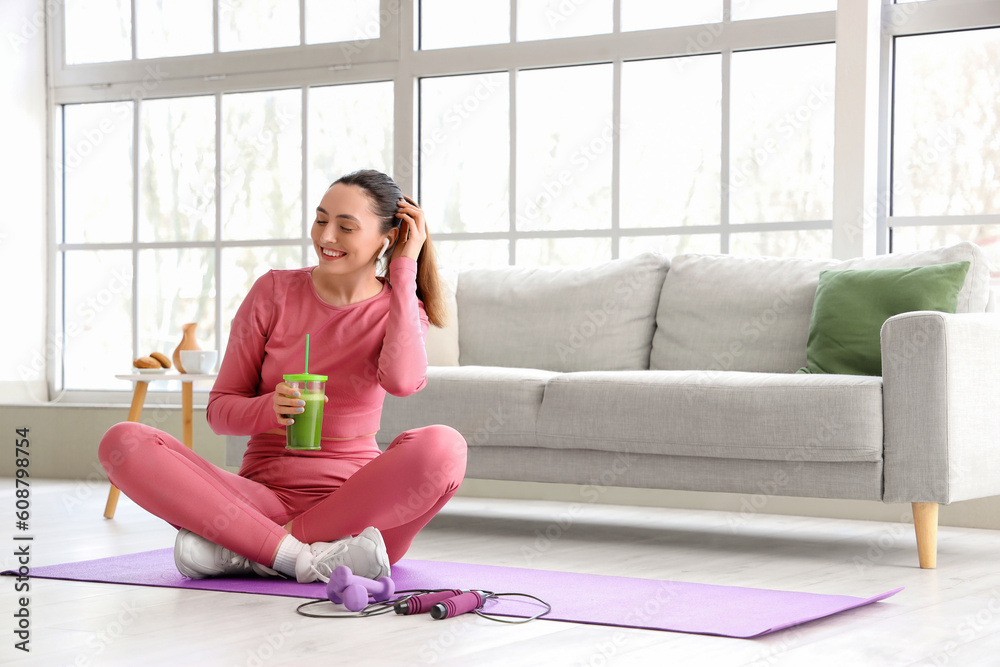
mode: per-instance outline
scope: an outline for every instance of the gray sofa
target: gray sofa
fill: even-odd
[[[1000,493],[1000,316],[996,313],[987,260],[978,246],[964,242],[948,248],[843,261],[685,254],[671,259],[652,253],[591,266],[570,268],[481,268],[450,275],[452,323],[444,329],[432,328],[428,338],[428,386],[408,398],[386,395],[378,441],[383,447],[404,430],[442,422],[459,430],[469,443],[468,478],[868,500],[913,505],[921,567],[935,567],[938,505]],[[806,344],[819,271],[931,265],[962,260],[971,262],[956,313],[914,312],[891,317],[881,329],[883,376],[795,374],[806,362]],[[227,462],[237,464],[245,439],[230,438]]]

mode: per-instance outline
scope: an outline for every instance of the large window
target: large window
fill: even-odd
[[[1000,281],[1000,86],[1000,28],[899,36],[895,38],[895,83],[894,90],[890,231],[894,253],[968,240],[982,247],[990,257],[995,281]]]
[[[684,41],[682,50],[669,42],[643,50],[648,57],[614,58],[574,64],[543,53],[538,62],[497,73],[420,77],[420,196],[442,228],[461,234],[441,244],[446,263],[575,264],[657,250],[670,255],[686,251],[755,254],[829,256],[832,248],[833,150],[835,46],[822,37],[834,16],[801,17],[818,35],[807,40],[797,28],[761,36],[759,48],[732,49],[726,31],[740,19],[823,11],[830,3],[733,3],[734,21],[723,21],[723,3],[693,3],[689,6],[635,0],[622,2],[621,29],[615,34],[612,3],[517,2],[515,22],[508,2],[484,3],[496,17],[487,31],[464,4],[439,0],[424,3],[420,43],[423,50],[592,36],[592,43],[624,45],[630,30],[683,26],[699,21],[711,22],[697,30],[660,33]],[[447,16],[460,29],[443,31]]]
[[[862,123],[861,104],[837,104],[838,73],[853,72],[865,58],[838,50],[836,0],[717,0],[704,2],[517,0],[327,1],[321,0],[69,0],[58,4],[49,38],[57,184],[53,189],[52,257],[57,281],[51,337],[63,343],[55,390],[69,389],[86,401],[87,391],[122,390],[112,374],[126,371],[131,357],[175,348],[185,322],[197,322],[199,343],[224,350],[232,317],[253,281],[268,270],[314,264],[308,233],[314,207],[332,179],[365,166],[386,171],[424,206],[443,266],[584,264],[654,251],[832,257],[837,231],[857,223],[857,216],[837,213],[834,174],[835,120]],[[894,252],[973,239],[998,263],[1000,203],[996,100],[1000,95],[1000,15],[990,0],[930,0],[880,8],[884,48],[882,130],[877,142],[884,170],[877,211],[863,233],[890,239]]]
[[[377,39],[380,35],[380,0],[353,0],[342,2],[321,0],[135,0],[64,0],[65,49],[63,62],[69,65],[157,58],[284,47],[311,44]],[[387,3],[385,11],[398,10],[398,2]]]
[[[330,182],[359,163],[392,173],[392,83],[377,82],[68,105],[63,106],[65,211],[61,253],[67,331],[81,333],[65,337],[65,388],[70,389],[120,389],[120,384],[107,369],[128,370],[122,362],[126,342],[133,338],[134,357],[158,350],[169,355],[180,340],[182,323],[197,322],[197,337],[202,347],[225,349],[232,317],[254,280],[270,268],[291,268],[309,264],[311,249],[305,244],[315,205]]]

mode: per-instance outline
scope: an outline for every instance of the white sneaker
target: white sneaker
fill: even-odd
[[[174,551],[174,560],[178,571],[189,578],[198,579],[221,576],[250,576],[254,574],[261,576],[274,576],[285,577],[278,572],[233,552],[202,537],[186,529],[180,529],[175,540]]]
[[[355,575],[373,580],[390,574],[389,561],[383,538],[376,527],[367,527],[358,536],[344,538],[331,542],[319,542],[306,545],[299,554],[295,566],[296,578],[299,583],[307,583],[317,581],[328,582],[332,570],[341,565],[347,565]]]

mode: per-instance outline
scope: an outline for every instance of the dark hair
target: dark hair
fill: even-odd
[[[398,185],[387,175],[376,170],[364,169],[347,174],[337,179],[330,187],[339,183],[360,188],[364,191],[370,203],[371,210],[380,220],[380,234],[386,234],[393,228],[399,229],[402,220],[396,217],[398,201],[403,198],[416,205],[414,200],[404,195]],[[430,323],[440,328],[447,324],[446,311],[438,271],[435,251],[428,230],[426,239],[418,255],[417,261],[416,296],[422,301]],[[388,265],[388,261],[391,256],[391,250],[386,255],[385,277],[387,281],[391,281]]]

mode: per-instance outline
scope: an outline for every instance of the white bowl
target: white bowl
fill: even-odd
[[[218,359],[218,350],[180,350],[180,359],[181,365],[186,373],[193,374],[213,373]]]

